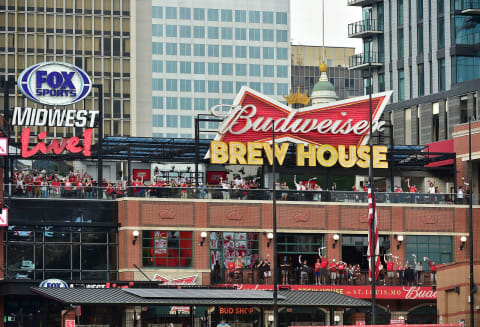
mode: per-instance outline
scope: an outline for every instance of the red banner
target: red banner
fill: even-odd
[[[226,180],[226,172],[224,171],[207,171],[206,178],[207,176],[207,184],[219,184],[221,179]]]
[[[150,181],[150,173],[151,173],[149,169],[133,169],[133,179],[137,179],[140,180],[143,178],[144,181]]]
[[[381,286],[376,286],[376,299],[392,299],[415,300],[437,300],[437,292],[430,287]],[[358,286],[346,285],[341,285],[337,286],[333,285],[290,285],[286,286],[291,290],[302,291],[327,291],[334,292],[357,298],[366,299],[371,299],[371,286],[367,285]],[[270,285],[242,284],[231,284],[227,286],[235,286],[239,290],[272,290],[274,286]]]

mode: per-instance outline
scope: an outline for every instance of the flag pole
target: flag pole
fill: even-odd
[[[376,275],[375,255],[376,257],[376,239],[375,212],[376,208],[374,188],[373,157],[372,159],[373,149],[373,143],[372,104],[372,79],[371,62],[369,57],[368,69],[369,67],[369,137],[370,156],[369,165],[369,181],[371,192],[372,209],[371,216],[372,218],[370,222],[370,234],[369,236],[371,240],[370,245],[370,266],[371,288],[372,297],[371,298],[371,307],[372,317],[371,324],[374,325],[376,324],[376,293],[375,289]]]

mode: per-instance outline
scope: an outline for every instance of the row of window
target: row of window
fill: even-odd
[[[172,61],[166,61],[165,66],[165,73],[172,73],[191,74],[192,72],[195,74],[205,74],[206,72],[210,75],[233,75],[235,70],[235,76],[254,76],[275,77],[275,66],[276,68],[276,77],[283,78],[288,78],[288,66],[279,66],[269,65],[251,64],[215,63],[196,62]],[[153,72],[164,73],[162,62],[154,61],[153,66]],[[162,91],[162,88],[157,89]]]
[[[192,9],[184,7],[176,8],[178,7],[165,7],[165,12],[163,7],[159,6],[152,6],[152,18],[158,18],[188,20],[194,19],[192,20],[204,21],[206,17],[208,21],[216,21],[246,23],[247,21],[247,11],[245,10],[215,9],[193,8],[193,16],[192,13]],[[287,14],[286,12],[254,11],[248,11],[248,23],[255,23],[274,24],[274,15],[276,24],[287,24]]]
[[[192,107],[192,98],[188,97],[165,97],[165,104],[164,101],[164,97],[158,96],[152,96],[152,105],[154,109],[166,109],[177,110],[175,109],[189,110],[193,109],[202,111],[207,109],[207,98],[194,98]],[[270,83],[263,83],[263,93],[270,95],[275,95],[275,84],[276,86],[278,95],[288,95],[288,84],[278,83],[280,84]],[[249,83],[249,87],[259,92],[262,92],[262,83],[252,82]],[[230,88],[234,84],[222,84],[222,93],[231,93]],[[215,105],[220,103],[216,97],[215,99],[208,99],[208,109]],[[246,84],[245,82],[238,82],[236,85],[238,89],[242,86]],[[213,93],[220,93],[220,91],[210,92]],[[220,85],[214,84],[217,88]],[[225,88],[226,85],[228,89]]]
[[[220,57],[231,58],[234,56],[234,48],[235,50],[235,58],[247,58],[247,48],[248,50],[248,58],[253,59],[275,59],[275,48],[276,50],[276,60],[288,60],[288,48],[261,47],[253,46],[242,46],[222,45],[223,46],[215,45],[193,44],[193,55],[196,56],[203,57],[207,55],[209,57]],[[165,43],[165,54],[169,55],[192,56],[192,45],[187,43]],[[163,55],[163,43],[159,42],[152,42],[152,53],[155,55]]]
[[[163,36],[170,37],[191,38],[191,37],[204,39],[206,35],[208,39],[214,39],[233,40],[234,32],[235,30],[235,40],[247,40],[247,28],[245,28],[217,27],[192,26],[188,25],[165,25],[165,33],[164,33],[164,24],[152,24],[152,36],[162,37]],[[248,28],[248,41],[260,41],[273,42],[274,40],[275,30],[271,29]],[[288,42],[288,30],[276,30],[276,42]]]

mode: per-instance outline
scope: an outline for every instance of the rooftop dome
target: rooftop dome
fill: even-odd
[[[328,66],[324,63],[320,65],[320,69],[321,75],[319,80],[314,86],[312,93],[312,103],[313,105],[321,103],[325,103],[332,102],[337,100],[337,96],[335,91],[335,87],[329,82],[327,74]]]

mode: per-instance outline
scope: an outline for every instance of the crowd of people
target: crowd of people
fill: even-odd
[[[318,257],[313,265],[299,255],[297,264],[293,265],[291,258],[285,255],[279,264],[279,283],[283,285],[293,284],[306,285],[360,285],[369,283],[367,272],[362,270],[359,264],[349,264],[344,261],[333,258],[329,260],[322,252],[324,248],[319,248]],[[377,285],[404,286],[422,286],[425,280],[424,276],[425,272],[421,261],[428,263],[429,267],[430,284],[435,285],[437,265],[426,256],[422,260],[418,259],[414,253],[412,261],[400,262],[398,257],[389,253],[382,256],[385,262],[380,265]],[[262,284],[271,284],[273,279],[270,261],[266,258],[258,261],[246,268],[243,264],[242,258],[229,259],[226,265],[226,283],[239,283],[250,282]],[[213,268],[213,283],[220,283],[221,266],[218,261]],[[252,271],[257,270],[256,274],[251,274],[253,280],[245,282],[243,273],[245,270]]]

